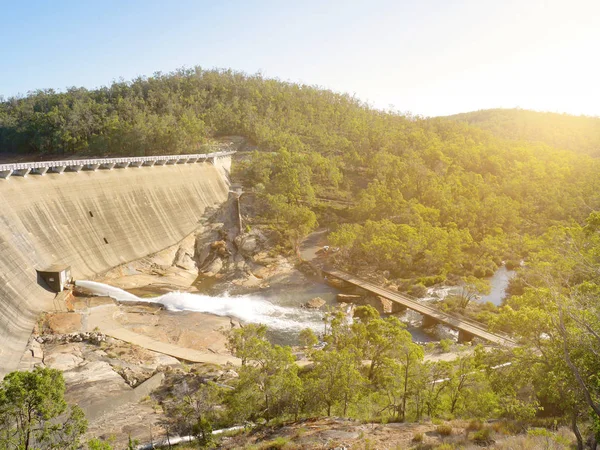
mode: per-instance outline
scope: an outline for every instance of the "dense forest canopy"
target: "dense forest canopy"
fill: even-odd
[[[538,112],[519,109],[490,109],[454,115],[446,118],[467,123],[489,131],[500,137],[510,139],[544,143],[556,148],[560,148],[588,154],[594,156],[600,156],[600,117],[576,116],[547,112]]]
[[[467,123],[444,119],[425,119],[372,109],[354,97],[312,87],[229,71],[194,68],[123,82],[93,90],[71,88],[59,93],[50,90],[33,92],[22,98],[10,98],[0,103],[0,148],[2,152],[113,155],[171,154],[202,151],[204,145],[221,135],[243,135],[261,150],[237,166],[237,174],[267,200],[270,217],[285,230],[293,243],[319,224],[331,227],[333,244],[344,247],[345,264],[364,264],[392,272],[392,276],[404,278],[426,277],[425,281],[444,279],[448,274],[486,276],[504,260],[518,261],[529,254],[537,238],[552,225],[562,225],[574,220],[580,224],[599,205],[600,161],[582,153],[558,149],[544,143],[502,139]],[[344,207],[325,207],[324,199],[337,201]]]

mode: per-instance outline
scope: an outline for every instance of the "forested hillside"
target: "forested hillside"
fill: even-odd
[[[488,132],[462,122],[440,119],[422,119],[372,109],[355,98],[321,89],[232,72],[196,68],[119,83],[93,90],[71,88],[62,93],[40,90],[22,98],[11,98],[0,103],[0,148],[2,152],[95,155],[121,154],[134,155],[197,152],[214,137],[234,134],[244,136],[260,148],[250,161],[237,166],[237,174],[266,199],[270,217],[294,243],[319,223],[336,230],[331,237],[334,244],[343,246],[347,264],[367,264],[374,269],[389,270],[395,277],[431,277],[428,281],[444,279],[447,274],[488,276],[504,258],[516,261],[527,255],[534,239],[552,225],[580,222],[599,204],[600,162],[578,152],[556,149],[546,144],[501,139]],[[324,207],[322,197],[342,201],[348,208]],[[594,140],[591,131],[585,138]]]
[[[224,393],[208,384],[197,394],[228,406],[227,415],[198,417],[198,425],[239,423],[244,420],[311,417],[322,413],[372,420],[419,420],[423,418],[502,418],[512,423],[546,415],[556,423],[568,423],[576,434],[579,448],[583,448],[582,434],[599,438],[600,396],[598,381],[600,342],[599,308],[600,276],[600,171],[598,119],[506,110],[483,111],[449,118],[424,119],[375,110],[352,97],[325,90],[226,71],[193,69],[113,84],[96,90],[69,89],[65,92],[40,91],[0,102],[0,150],[6,153],[76,155],[133,155],[196,152],[210,149],[211,140],[226,135],[243,135],[259,149],[236,162],[235,174],[265,207],[261,217],[293,246],[320,224],[330,228],[329,242],[340,247],[336,262],[353,270],[368,268],[403,286],[438,283],[449,278],[465,283],[492,273],[504,260],[515,265],[526,259],[505,306],[488,314],[487,323],[518,338],[519,348],[485,354],[477,350],[452,362],[425,362],[422,351],[395,318],[380,319],[370,308],[352,324],[335,315],[326,320],[325,349],[307,351],[313,368],[299,370],[289,349],[270,345],[263,327],[248,326],[230,334],[230,348],[245,362],[234,388]],[[306,331],[303,335],[309,350],[316,339]]]
[[[446,118],[468,123],[489,131],[502,138],[535,142],[541,142],[557,148],[570,150],[600,157],[600,117],[576,116],[546,112],[540,112],[517,109],[490,109],[454,115]]]

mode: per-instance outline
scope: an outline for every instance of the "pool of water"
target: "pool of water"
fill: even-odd
[[[480,302],[484,303],[486,302],[490,302],[497,306],[501,305],[502,302],[506,295],[506,291],[510,281],[517,273],[513,270],[508,270],[505,266],[501,266],[488,280],[490,284],[490,293],[486,295],[481,296]]]

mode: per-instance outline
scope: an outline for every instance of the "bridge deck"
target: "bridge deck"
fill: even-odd
[[[476,337],[501,345],[513,346],[515,343],[512,339],[487,331],[484,326],[464,319],[452,316],[435,308],[416,301],[402,294],[386,289],[366,280],[354,276],[345,272],[334,269],[322,269],[323,273],[345,281],[380,296],[400,304],[425,316],[430,317],[452,328],[464,331],[471,334]]]

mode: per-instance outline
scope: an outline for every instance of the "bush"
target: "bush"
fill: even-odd
[[[441,350],[443,353],[447,353],[451,350],[453,343],[453,341],[449,339],[441,339],[439,343]]]
[[[274,439],[263,443],[259,446],[260,450],[272,450],[291,449],[296,447],[292,444],[291,444],[289,439],[285,437],[278,437]]]
[[[419,298],[423,297],[427,294],[427,290],[426,286],[421,283],[419,283],[410,287],[408,293],[413,296]]]
[[[452,426],[448,424],[441,424],[443,425],[438,425],[436,428],[436,432],[442,436],[449,436],[452,434],[452,430],[453,430]]]
[[[454,445],[448,443],[444,443],[434,448],[437,450],[453,450],[455,449]]]
[[[478,431],[473,435],[473,439],[476,443],[480,444],[484,444],[486,445],[494,441],[491,438],[492,432],[491,428],[485,427]]]
[[[419,443],[423,441],[424,437],[422,433],[417,433],[413,435],[412,441],[416,443]]]
[[[471,431],[478,431],[482,429],[483,427],[483,423],[479,420],[474,420],[470,421],[466,429],[466,430]]]
[[[424,286],[429,287],[434,286],[434,285],[443,283],[447,280],[445,275],[437,275],[435,276],[428,276],[420,277],[416,280],[418,284],[423,284]]]

